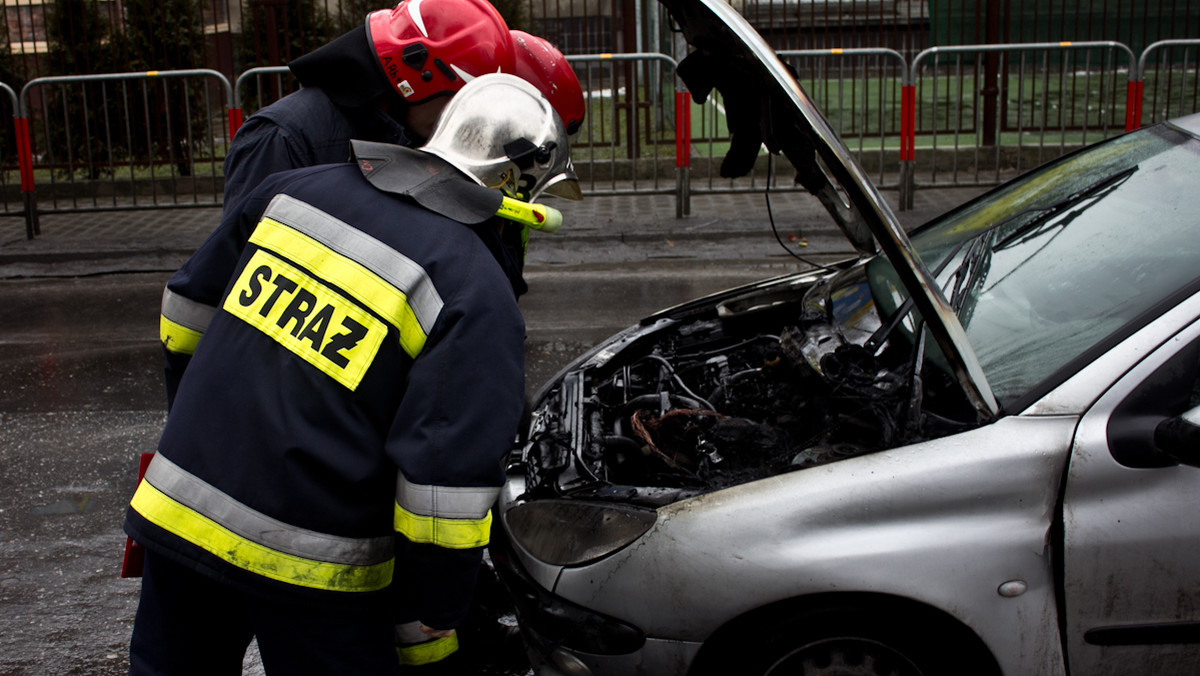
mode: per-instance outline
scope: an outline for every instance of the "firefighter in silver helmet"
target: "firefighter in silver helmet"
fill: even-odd
[[[448,129],[470,118],[478,135],[458,144],[448,138],[426,150],[355,141],[353,162],[304,168],[272,175],[253,191],[167,283],[162,305],[161,334],[167,358],[169,414],[157,452],[128,508],[124,530],[147,550],[142,592],[131,644],[131,674],[239,674],[247,645],[255,637],[268,674],[397,674],[394,619],[409,640],[400,657],[405,664],[435,661],[453,652],[489,532],[492,504],[504,479],[501,463],[514,437],[523,405],[523,321],[516,302],[520,268],[503,244],[501,229],[513,225],[495,216],[505,198],[549,191],[576,195],[565,126],[538,90],[510,74],[488,74],[466,84],[438,123]],[[400,599],[400,611],[385,592],[390,584]]]

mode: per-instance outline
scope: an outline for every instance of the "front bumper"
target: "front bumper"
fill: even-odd
[[[594,612],[556,596],[539,585],[526,571],[513,551],[512,545],[502,528],[496,528],[492,534],[489,550],[497,571],[511,595],[522,632],[531,648],[547,655],[562,646],[593,653],[618,655],[632,653],[643,647],[646,637],[639,629],[619,620]]]
[[[638,628],[620,620],[598,613],[556,596],[537,583],[522,565],[503,529],[493,528],[489,550],[495,569],[510,593],[518,621],[535,673],[541,676],[626,676],[633,674],[651,674],[658,676],[685,674],[701,644],[649,638]]]

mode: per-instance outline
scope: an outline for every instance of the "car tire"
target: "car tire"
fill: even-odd
[[[761,673],[765,676],[799,675],[808,676],[923,676],[924,672],[903,653],[884,643],[866,637],[846,635],[817,638],[789,647],[777,655],[775,661],[766,665]]]
[[[758,676],[946,676],[952,674],[997,674],[998,670],[990,655],[980,656],[972,643],[978,641],[964,628],[947,626],[946,622],[891,612],[887,609],[827,608],[784,617],[752,630],[744,626],[732,636],[727,636],[722,648],[697,657],[705,663],[695,673],[701,674],[734,673]]]

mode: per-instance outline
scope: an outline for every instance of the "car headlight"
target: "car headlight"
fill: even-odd
[[[505,518],[510,533],[514,540],[533,556],[547,564],[568,566],[583,564],[612,554],[636,540],[652,527],[656,519],[656,512],[627,506],[590,503],[573,500],[537,500],[516,505],[507,511]]]

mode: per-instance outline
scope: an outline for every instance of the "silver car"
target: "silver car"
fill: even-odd
[[[662,311],[612,337],[567,367],[537,394],[500,503],[492,557],[517,602],[519,625],[538,669],[543,674],[830,674],[856,676],[930,674],[1179,674],[1200,672],[1200,356],[1200,117],[1184,118],[1104,141],[1031,172],[906,235],[854,160],[760,37],[723,0],[663,0],[699,56],[679,68],[692,90],[721,89],[728,107],[745,104],[734,132],[787,157],[862,255],[837,265],[763,281]]]

